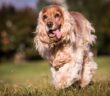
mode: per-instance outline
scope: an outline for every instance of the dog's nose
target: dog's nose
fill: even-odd
[[[53,24],[52,22],[48,22],[47,24],[48,28],[52,28]]]

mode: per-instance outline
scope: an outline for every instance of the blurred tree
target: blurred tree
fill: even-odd
[[[97,20],[97,25],[98,35],[99,39],[98,40],[99,44],[98,42],[98,48],[99,54],[101,54],[110,55],[110,1],[106,2],[104,2],[101,7],[99,13],[97,17],[98,17]]]
[[[19,9],[19,10],[15,8],[11,5],[7,6],[3,5],[0,9],[0,58],[6,58],[8,59],[12,57],[17,53],[20,51],[21,52],[25,53],[27,57],[31,57],[37,54],[34,54],[35,51],[33,49],[33,33],[35,30],[37,20],[36,19],[38,12],[45,6],[50,4],[54,4],[56,2],[61,2],[57,0],[38,0],[37,5],[37,15],[35,11],[30,8]],[[71,0],[61,0],[66,2],[68,2],[67,3],[69,10],[79,11],[80,12],[86,16],[93,25],[95,27],[97,36],[98,38],[96,47],[98,51],[98,55],[106,55],[106,54],[110,55],[110,43],[109,45],[110,37],[110,11],[109,13],[110,7],[110,0]]]
[[[32,49],[33,41],[33,37],[34,33],[33,32],[35,31],[36,21],[36,16],[34,11],[30,8],[20,9],[21,10],[16,9],[12,6],[11,5],[9,6],[3,6],[0,10],[0,32],[1,36],[0,45],[1,46],[0,49],[0,54],[2,54],[1,58],[4,57],[6,58],[7,56],[8,59],[13,57],[17,51],[21,51],[25,53],[26,54],[28,54],[25,56],[31,55],[33,54]],[[7,40],[9,41],[8,45],[7,43],[3,43]],[[27,52],[30,50],[32,52]],[[4,35],[5,34],[7,35]]]
[[[37,12],[39,13],[40,10],[45,6],[49,5],[49,1],[48,3],[47,0],[38,0],[37,5]]]

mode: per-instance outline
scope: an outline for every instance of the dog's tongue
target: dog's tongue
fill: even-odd
[[[58,39],[62,38],[61,37],[61,33],[58,29],[54,31],[53,32]]]

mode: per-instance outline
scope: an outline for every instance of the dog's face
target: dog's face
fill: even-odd
[[[47,34],[48,34],[49,38],[53,38],[60,39],[62,34],[61,33],[61,28],[63,24],[64,20],[63,13],[61,9],[57,6],[51,6],[44,8],[42,11],[42,21],[44,22]]]
[[[86,41],[90,41],[91,43],[89,33],[93,29],[90,24],[80,13],[74,12],[70,13],[69,11],[64,8],[60,6],[55,5],[51,5],[49,6],[48,6],[42,9],[39,14],[37,30],[36,30],[38,38],[43,42],[49,44],[49,46],[55,44],[57,45],[58,44],[65,42],[65,41],[68,42],[68,41],[72,43],[73,45],[73,43],[77,43],[77,44],[79,43],[79,39],[87,39],[85,38],[89,39]]]

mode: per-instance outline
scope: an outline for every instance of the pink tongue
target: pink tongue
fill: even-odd
[[[58,30],[57,30],[53,31],[53,32],[58,39],[62,38],[61,37],[61,32]]]

